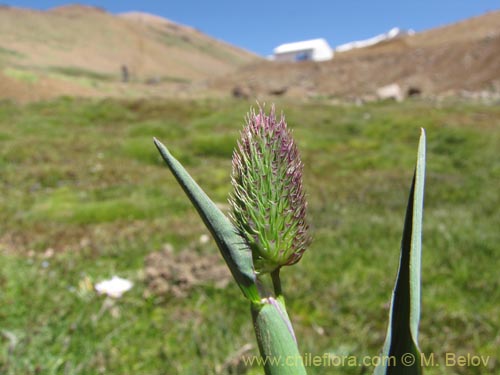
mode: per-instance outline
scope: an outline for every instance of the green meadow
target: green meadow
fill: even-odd
[[[176,254],[187,248],[202,255],[219,252],[212,241],[203,247],[193,245],[208,231],[158,155],[151,138],[158,137],[184,165],[212,199],[225,207],[230,189],[231,155],[251,102],[227,100],[167,101],[163,100],[101,101],[64,98],[54,101],[23,105],[0,102],[0,374],[263,374],[260,366],[228,365],[245,344],[253,345],[246,355],[258,355],[248,305],[233,282],[220,289],[210,282],[194,286],[185,297],[151,295],[144,280],[145,256],[170,244]],[[389,303],[398,265],[403,220],[421,126],[427,131],[427,171],[424,218],[422,276],[422,312],[419,341],[422,352],[436,361],[425,369],[426,374],[500,374],[500,107],[454,101],[438,103],[417,100],[401,103],[381,102],[361,106],[279,100],[276,104],[278,113],[283,111],[300,149],[305,167],[304,185],[307,192],[313,242],[298,265],[282,269],[283,286],[301,352],[316,356],[354,356],[360,360],[378,355],[382,347],[387,325]],[[135,287],[114,302],[93,292],[91,285],[115,275],[132,280]],[[309,374],[371,374],[371,366],[311,366]],[[484,356],[487,364],[460,366],[450,359],[459,355]]]

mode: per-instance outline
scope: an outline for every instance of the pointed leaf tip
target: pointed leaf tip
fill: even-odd
[[[163,143],[159,141],[156,137],[153,137],[153,142],[160,152],[161,152],[162,149],[167,150],[167,149],[163,144]]]

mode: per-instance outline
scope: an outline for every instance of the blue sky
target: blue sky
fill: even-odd
[[[351,41],[367,38],[386,31],[396,26],[405,29],[411,28],[420,31],[454,22],[490,11],[500,9],[500,2],[496,0],[416,0],[412,1],[382,0],[334,1],[336,0],[310,1],[281,0],[275,1],[256,0],[243,2],[224,0],[170,0],[164,1],[142,0],[130,0],[114,1],[98,0],[90,1],[82,0],[78,3],[98,6],[114,13],[136,10],[160,15],[173,21],[194,27],[209,35],[264,56],[272,53],[272,49],[279,44],[321,37],[325,38],[332,47]],[[3,1],[10,6],[28,7],[42,10],[65,4],[72,1],[31,0]]]

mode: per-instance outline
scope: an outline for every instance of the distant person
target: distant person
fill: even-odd
[[[122,78],[122,82],[127,83],[129,80],[129,73],[127,65],[123,65],[121,66]]]

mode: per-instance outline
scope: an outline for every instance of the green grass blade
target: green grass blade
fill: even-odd
[[[214,238],[232,274],[245,296],[252,301],[259,301],[260,299],[257,289],[252,257],[250,249],[238,233],[236,229],[230,221],[210,199],[184,168],[170,153],[162,143],[155,139],[153,140],[162,157],[197,210],[202,219]]]
[[[425,133],[422,129],[418,150],[417,163],[409,196],[401,245],[401,254],[398,275],[392,297],[389,322],[386,339],[381,357],[390,359],[384,360],[382,365],[376,368],[374,375],[416,375],[422,373],[420,352],[418,346],[418,329],[420,316],[421,252],[421,244],[423,209],[425,170]]]

